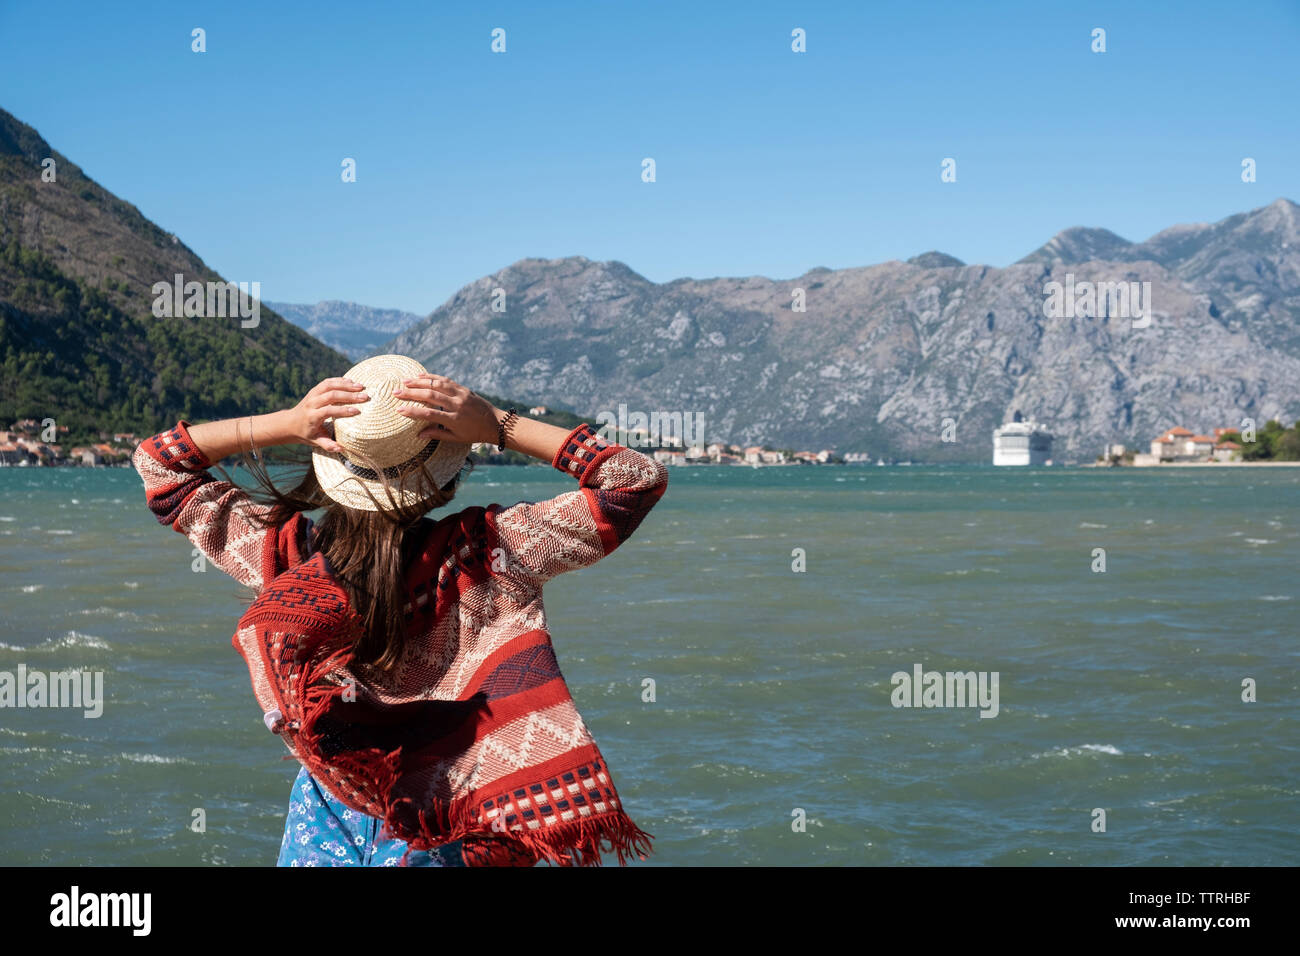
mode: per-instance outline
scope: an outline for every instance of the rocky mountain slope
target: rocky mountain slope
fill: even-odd
[[[326,344],[356,360],[373,353],[382,345],[407,328],[421,321],[421,316],[395,309],[376,308],[351,302],[331,300],[319,302],[313,305],[273,302],[264,303],[292,323]]]
[[[526,259],[470,284],[383,349],[411,354],[431,368],[488,391],[565,405],[589,416],[618,409],[701,414],[708,438],[798,448],[829,447],[905,459],[989,461],[992,429],[1017,410],[1047,423],[1057,435],[1057,460],[1091,460],[1107,441],[1142,445],[1176,423],[1200,431],[1252,418],[1300,417],[1300,240],[1295,203],[1283,199],[1211,225],[1177,226],[1136,244],[1102,229],[1069,229],[1006,269],[967,264],[938,252],[862,268],[818,269],[791,279],[718,278],[652,283],[620,262]],[[1068,281],[1150,283],[1151,319],[1146,327],[1103,306],[1095,316],[1045,316],[1046,283]],[[800,288],[806,299],[806,312],[791,308]]]
[[[238,317],[155,317],[153,284],[173,281],[176,274],[201,283],[222,281],[184,243],[146,219],[135,207],[106,191],[26,125],[0,109],[0,389],[0,428],[19,418],[53,419],[73,437],[120,431],[149,434],[183,417],[196,420],[261,412],[296,402],[318,379],[345,371],[349,361],[262,305],[255,320]],[[260,277],[234,277],[251,283]]]

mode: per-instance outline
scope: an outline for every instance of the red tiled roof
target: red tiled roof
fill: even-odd
[[[1209,436],[1201,435],[1195,435],[1189,440],[1200,443],[1205,442],[1212,442],[1215,440]]]
[[[1167,434],[1178,436],[1188,436],[1192,435],[1192,432],[1180,426],[1170,429]]]

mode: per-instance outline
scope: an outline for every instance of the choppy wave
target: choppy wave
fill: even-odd
[[[140,615],[132,611],[117,609],[105,606],[99,606],[101,607],[82,609],[79,613],[83,615],[105,615],[114,617],[120,619],[139,619]]]
[[[1075,747],[1064,747],[1059,749],[1033,754],[1031,759],[1040,759],[1048,757],[1073,757],[1088,753],[1100,753],[1110,755],[1123,755],[1123,751],[1111,744],[1086,744]]]
[[[158,764],[176,764],[193,765],[194,762],[182,757],[169,757],[146,753],[142,754],[124,752],[118,755],[123,759],[135,763]]]
[[[0,642],[0,650],[29,653],[34,652],[52,651],[70,648],[86,648],[98,650],[112,650],[111,645],[106,641],[94,635],[82,633],[75,630],[70,630],[58,638],[50,638],[36,645],[24,646]]]

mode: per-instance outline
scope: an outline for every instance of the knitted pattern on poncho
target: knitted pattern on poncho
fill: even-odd
[[[396,668],[381,673],[351,660],[359,622],[322,553],[313,553],[311,521],[299,513],[278,527],[263,527],[253,516],[269,511],[236,486],[213,477],[183,422],[139,445],[133,462],[144,480],[148,505],[161,522],[186,535],[217,567],[259,592],[231,641],[246,661],[264,722],[335,798],[357,811],[385,820],[385,832],[422,851],[460,840],[466,865],[532,864],[541,858],[562,865],[599,865],[601,851],[616,853],[619,863],[650,850],[650,837],[628,818],[599,748],[578,713],[555,658],[542,603],[542,585],[556,574],[592,564],[624,542],[665,491],[665,466],[631,449],[601,440],[588,424],[573,429],[551,464],[578,480],[578,489],[542,502],[468,509],[427,524],[422,548],[407,570],[407,640]]]

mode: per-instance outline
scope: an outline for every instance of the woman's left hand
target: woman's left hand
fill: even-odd
[[[428,375],[417,378],[405,380],[402,387],[393,392],[397,399],[418,402],[420,406],[399,408],[399,413],[411,418],[426,422],[429,426],[420,432],[420,437],[428,439],[438,438],[468,443],[495,443],[498,439],[499,409],[469,389],[443,376]]]

